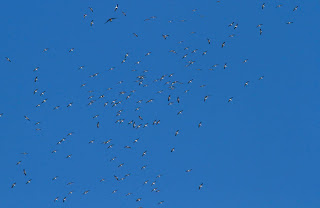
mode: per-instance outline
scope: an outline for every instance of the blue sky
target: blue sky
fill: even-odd
[[[2,4],[1,18],[0,77],[0,114],[1,139],[0,152],[1,164],[0,179],[1,207],[46,208],[97,207],[220,207],[225,208],[250,207],[319,207],[319,152],[320,100],[317,95],[320,89],[319,74],[319,30],[318,25],[320,1],[248,1],[223,0],[219,2],[206,0],[192,1],[145,1],[61,1],[7,1]],[[132,120],[138,125],[148,123],[148,127],[136,129],[126,123]],[[140,87],[136,80],[139,75],[146,76]],[[171,90],[166,82],[178,81]],[[115,180],[114,175],[122,178],[127,174],[131,174],[122,181]],[[121,101],[116,107],[112,107],[112,100]],[[122,125],[114,122],[119,119],[125,119]],[[160,125],[152,125],[153,120],[160,120]],[[109,139],[113,139],[108,145],[100,144]],[[109,18],[118,18],[111,22],[104,24]],[[56,145],[62,138],[67,138],[62,144]],[[167,105],[170,94],[173,104]],[[114,13],[115,4],[119,4],[119,9]],[[163,81],[153,82],[165,75]],[[155,187],[161,192],[150,192]],[[123,110],[120,116],[115,116],[119,110]],[[130,54],[122,64],[126,53]],[[262,35],[258,34],[261,23]],[[166,40],[161,35],[170,35]],[[89,106],[90,99],[96,101]],[[189,61],[196,61],[187,67]],[[262,11],[261,4],[267,5]],[[181,103],[175,102],[178,96]],[[23,117],[28,115],[30,122]],[[153,16],[157,18],[144,21]],[[138,137],[140,142],[133,143]],[[97,77],[88,77],[96,73]],[[31,178],[31,184],[25,184]],[[25,168],[27,176],[22,173]],[[149,99],[155,100],[146,104]],[[175,50],[176,54],[168,51]]]

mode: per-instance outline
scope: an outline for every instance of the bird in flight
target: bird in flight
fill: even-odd
[[[166,38],[170,36],[166,34],[167,35],[163,35],[161,36],[165,39],[168,39]]]
[[[109,22],[111,22],[115,19],[117,18],[109,18],[105,23],[105,24]]]
[[[114,11],[117,11],[119,7],[118,8],[118,3],[115,7]]]

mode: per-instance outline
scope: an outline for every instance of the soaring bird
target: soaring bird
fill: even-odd
[[[144,151],[142,155],[142,157],[146,155],[147,151]]]
[[[234,97],[230,97],[228,100],[228,102],[231,102],[233,98]]]
[[[115,7],[114,11],[117,11],[118,9],[118,3]]]
[[[227,63],[224,64],[224,69],[228,68],[227,67]]]
[[[262,4],[262,9],[266,8],[265,7],[265,3]]]
[[[23,173],[26,177],[27,174],[25,169],[23,169]]]
[[[176,136],[179,134],[179,130],[178,129],[175,133],[175,137]]]
[[[298,6],[297,6],[292,10],[295,11],[298,9]]]
[[[199,128],[202,126],[202,122],[201,121],[198,125],[198,129]]]
[[[188,172],[187,173],[192,171],[192,169],[189,169],[184,172]]]
[[[248,85],[249,81],[247,81],[246,83],[245,81],[244,87],[246,87]]]
[[[25,183],[27,184],[31,183],[32,179],[30,179]]]
[[[117,18],[109,18],[105,23],[105,24],[109,22],[111,22],[115,19]]]
[[[8,62],[11,62],[10,58],[6,57],[5,57]]]
[[[225,45],[225,42],[222,43],[222,49]]]
[[[83,192],[83,196],[84,195],[88,194],[90,190],[87,190]]]
[[[182,114],[183,110],[181,110],[176,114],[178,115]]]
[[[199,190],[203,187],[203,183],[201,183],[198,188],[199,188]]]
[[[16,186],[16,182],[14,182],[11,187],[12,188],[14,188]]]
[[[167,35],[163,35],[161,36],[165,39],[168,39],[166,38],[170,36],[166,34]]]

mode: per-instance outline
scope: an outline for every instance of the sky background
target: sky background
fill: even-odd
[[[275,1],[223,0],[219,3],[207,0],[163,1],[130,0],[112,1],[57,0],[53,1],[7,1],[2,3],[0,15],[1,22],[0,45],[0,113],[4,113],[0,119],[0,207],[10,208],[135,207],[216,207],[225,208],[244,207],[249,208],[320,207],[319,129],[320,125],[319,39],[320,33],[318,25],[320,2],[291,0]],[[139,123],[150,123],[147,128],[134,129],[127,124],[131,119]],[[139,86],[135,81],[140,74],[145,74],[147,87]],[[177,80],[184,84],[176,84],[176,89],[170,91],[164,82]],[[109,149],[100,142],[112,139],[113,148]],[[123,181],[115,181],[114,175],[121,177],[128,173],[132,174]],[[122,102],[118,107],[111,107],[110,102],[115,99]],[[232,22],[240,24],[237,30],[227,26]],[[88,106],[90,94],[94,96],[95,104]],[[163,75],[167,75],[162,82],[152,82]],[[158,126],[151,125],[154,119],[162,120]],[[184,67],[190,59],[196,61],[192,66]],[[175,104],[169,106],[167,100],[169,94]],[[114,123],[119,118],[126,119],[122,125]],[[111,17],[117,18],[112,23],[103,24]],[[126,53],[130,53],[125,63],[120,64]],[[55,144],[63,138],[68,138],[62,145]],[[150,192],[154,187],[159,189],[160,193]],[[36,108],[41,101],[47,98],[47,102]],[[119,11],[114,12],[114,6],[119,3]],[[158,17],[149,21],[143,21],[152,16]],[[258,24],[263,24],[260,36]],[[122,109],[123,113],[117,117],[117,111]],[[140,138],[138,143],[132,144],[135,138]],[[178,97],[182,100],[179,104],[174,101]],[[162,34],[170,34],[165,41]],[[126,95],[119,95],[119,91],[126,91]],[[213,70],[209,70],[215,64],[220,64]],[[199,191],[198,187],[202,182],[204,187]],[[261,6],[265,1],[266,7],[262,11]],[[100,73],[96,77],[88,78],[95,73]],[[144,103],[150,99],[155,99],[152,103]],[[146,149],[148,155],[140,157]],[[33,94],[34,89],[39,89],[38,94]],[[244,87],[245,81],[250,81],[248,86]],[[141,107],[141,111],[133,111],[137,107]],[[174,136],[176,130],[180,130],[178,136]],[[23,173],[24,168],[28,172],[26,177]],[[59,176],[57,180],[51,181],[54,176]],[[86,195],[81,194],[87,190],[91,191]],[[184,114],[176,116],[181,109]],[[293,11],[294,6],[299,6],[297,11]],[[133,98],[126,100],[128,93]],[[109,105],[104,107],[103,103],[108,101]],[[91,118],[97,114],[101,115],[95,119]],[[202,127],[198,128],[198,122],[202,122]],[[141,202],[136,202],[136,198],[142,198]],[[23,116],[28,116],[30,121],[25,120]],[[168,52],[174,49],[178,54]],[[207,50],[207,56],[200,55]],[[38,95],[45,90],[45,96]],[[124,149],[127,144],[133,148]],[[146,170],[139,169],[146,164]],[[67,202],[61,202],[66,195]],[[105,98],[97,99],[104,93]],[[148,52],[152,52],[150,56],[144,56]],[[75,182],[67,187],[67,182]],[[92,6],[94,13],[87,8]],[[9,56],[11,63],[4,58]],[[99,120],[100,128],[95,127]],[[229,67],[223,69],[225,62]],[[139,115],[145,119],[140,122]],[[118,158],[110,163],[112,157]],[[123,10],[128,16],[121,15]],[[15,181],[16,187],[10,188]],[[190,52],[198,48],[197,53]],[[208,101],[202,101],[208,95]],[[228,103],[230,96],[234,100]],[[72,107],[66,107],[72,101]],[[31,178],[31,184],[25,184]],[[94,139],[94,144],[87,144]],[[157,185],[150,185],[155,180]],[[131,191],[131,196],[124,196]],[[95,25],[90,26],[91,19]]]

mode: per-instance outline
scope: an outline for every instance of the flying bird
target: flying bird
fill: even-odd
[[[109,22],[111,22],[115,19],[117,18],[109,18],[105,23],[105,24]]]

